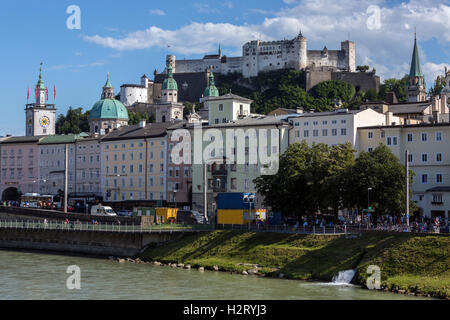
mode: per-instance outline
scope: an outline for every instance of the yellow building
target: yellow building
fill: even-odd
[[[102,186],[105,202],[142,201],[149,201],[166,200],[166,155],[167,151],[166,132],[166,128],[174,123],[158,123],[146,124],[144,120],[141,123],[133,126],[119,127],[104,137],[101,142],[102,176]]]
[[[432,217],[440,216],[448,218],[450,213],[450,150],[448,142],[450,141],[450,123],[446,123],[390,126],[384,127],[364,127],[358,129],[359,141],[358,152],[369,152],[373,150],[381,144],[388,146],[395,155],[399,158],[402,163],[405,163],[406,151],[409,152],[408,160],[410,168],[415,174],[412,187],[413,195],[413,199],[419,206],[425,216]]]

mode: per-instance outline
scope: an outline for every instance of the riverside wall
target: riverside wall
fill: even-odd
[[[183,236],[184,232],[170,233],[144,233],[136,232],[130,233],[122,232],[92,231],[68,230],[59,230],[0,228],[0,248],[5,249],[50,251],[103,256],[132,257],[137,255],[150,245],[160,245],[177,239]]]

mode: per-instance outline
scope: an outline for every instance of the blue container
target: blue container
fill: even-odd
[[[217,210],[249,210],[251,205],[253,210],[254,206],[248,200],[249,196],[254,196],[254,193],[219,193],[217,199]]]
[[[268,223],[271,225],[277,226],[281,225],[282,221],[282,216],[281,212],[274,212],[272,211],[268,213]]]

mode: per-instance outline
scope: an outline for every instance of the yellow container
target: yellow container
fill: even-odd
[[[156,215],[157,217],[161,217],[163,223],[167,223],[171,220],[172,220],[176,221],[178,210],[178,208],[156,208]]]
[[[218,224],[233,225],[241,225],[245,223],[244,220],[244,210],[218,210]]]

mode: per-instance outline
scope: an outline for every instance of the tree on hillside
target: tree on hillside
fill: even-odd
[[[400,214],[405,212],[405,168],[387,146],[381,145],[371,152],[363,152],[356,160],[354,166],[349,167],[345,175],[345,183],[344,202],[346,207],[350,208],[354,207],[360,210],[368,207],[368,188],[373,188],[370,192],[370,205],[375,208],[377,214]],[[415,205],[411,201],[412,212]],[[411,178],[415,174],[410,171]]]
[[[147,112],[142,113],[133,111],[128,111],[129,117],[128,125],[133,125],[138,124],[141,120],[145,120],[148,124],[149,123],[153,122],[153,117],[149,116]]]
[[[338,80],[333,80],[329,81],[325,81],[318,84],[311,89],[310,93],[314,98],[318,99],[322,98],[323,99],[327,99],[330,105],[335,101],[339,99],[344,102],[348,102],[354,97],[355,93],[355,88],[351,84]]]
[[[57,117],[56,124],[56,134],[78,134],[82,132],[89,132],[89,111],[83,112],[82,108],[78,108],[74,109],[70,106],[65,116],[61,114]]]
[[[378,95],[378,99],[381,100],[385,100],[386,94],[388,92],[395,92],[396,95],[399,102],[405,102],[406,100],[406,90],[408,75],[406,75],[401,79],[386,79],[382,85],[380,86],[380,90]]]

